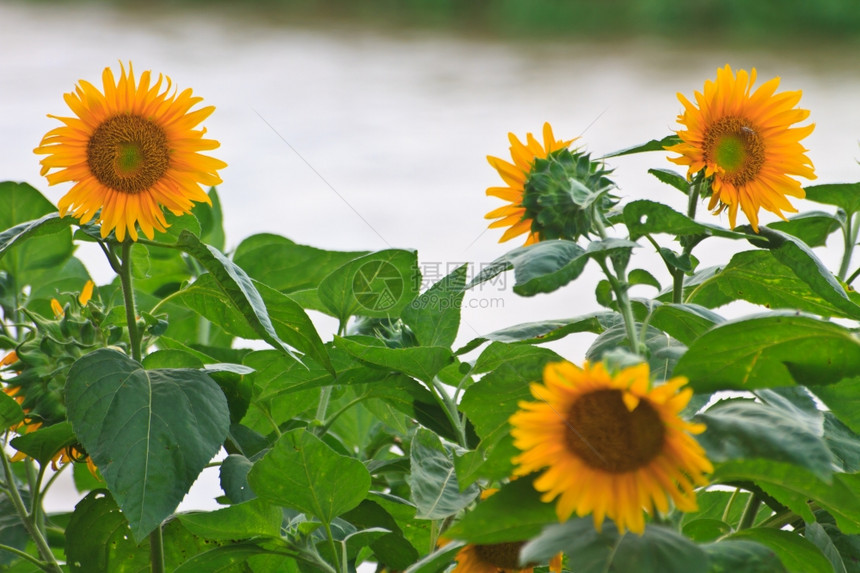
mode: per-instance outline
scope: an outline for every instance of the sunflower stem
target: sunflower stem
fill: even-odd
[[[17,556],[18,557],[30,562],[44,571],[51,571],[47,563],[43,562],[32,556],[11,546],[0,544],[0,552],[5,551]]]
[[[149,536],[150,544],[150,551],[151,573],[165,573],[163,539],[161,524],[159,523]]]
[[[856,213],[846,218],[846,224],[844,228],[844,251],[839,270],[838,277],[841,281],[845,281],[848,285],[856,277],[860,269],[852,275],[847,282],[846,279],[857,240],[860,229],[860,214]]]
[[[695,219],[698,204],[704,179],[701,173],[696,176],[694,180],[690,185],[688,196],[687,214],[691,221]],[[673,303],[679,304],[683,302],[684,298],[684,271],[680,269],[676,268],[672,271],[673,281]],[[682,256],[690,256],[696,242],[682,239]]]
[[[133,243],[131,240],[127,240],[122,243],[122,251],[120,271],[120,275],[125,305],[127,325],[129,336],[130,350],[132,359],[140,363],[141,357],[141,337],[137,326],[135,302],[132,281],[132,271],[131,248]]]
[[[762,501],[758,494],[752,493],[745,508],[739,523],[738,529],[741,530],[750,528],[754,523],[757,513]]]
[[[12,470],[5,449],[0,448],[0,463],[2,463],[8,485],[8,496],[14,507],[22,523],[30,536],[33,540],[40,555],[45,563],[42,569],[53,573],[63,573],[44,536],[28,512],[19,491],[15,485]]]

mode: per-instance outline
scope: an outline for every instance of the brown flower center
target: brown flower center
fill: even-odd
[[[474,550],[479,559],[483,562],[499,569],[516,570],[524,568],[519,565],[519,553],[525,542],[508,542],[503,543],[484,545],[475,545]]]
[[[764,163],[765,157],[765,147],[761,135],[743,119],[734,117],[725,117],[716,121],[705,131],[703,148],[705,161],[715,163],[725,171],[721,178],[737,187],[741,186],[755,179]]]
[[[581,396],[571,406],[567,414],[567,428],[566,437],[567,445],[573,453],[591,467],[613,473],[624,473],[647,465],[661,452],[664,442],[665,428],[659,414],[647,400],[642,399],[633,411],[628,410],[623,400],[621,391],[608,389],[595,391]]]
[[[100,183],[114,190],[129,194],[137,194],[150,188],[162,177],[169,167],[169,151],[167,137],[163,129],[153,121],[136,115],[125,114],[115,116],[105,121],[96,128],[88,143],[87,152],[87,162],[91,172]]]

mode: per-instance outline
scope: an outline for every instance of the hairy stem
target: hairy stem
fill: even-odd
[[[132,262],[130,254],[133,241],[127,240],[122,243],[122,258],[120,270],[120,276],[125,306],[127,325],[129,337],[131,356],[134,360],[140,362],[141,358],[141,336],[137,326],[135,302],[132,283]]]
[[[845,281],[850,265],[854,248],[857,242],[858,234],[860,230],[860,212],[846,218],[846,224],[844,228],[844,250],[838,274],[840,280]],[[848,282],[848,285],[857,275],[856,271]]]

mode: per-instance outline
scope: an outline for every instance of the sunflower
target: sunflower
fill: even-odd
[[[450,573],[533,573],[534,565],[523,567],[519,565],[519,553],[526,542],[522,541],[491,544],[468,544],[462,547],[455,557],[457,565]],[[563,555],[559,553],[550,560],[548,567],[552,573],[561,573]],[[493,488],[488,488],[481,493],[482,501],[499,490]],[[443,546],[451,541],[443,536],[439,541],[439,545]]]
[[[695,105],[682,95],[677,94],[685,109],[676,120],[687,129],[677,131],[682,143],[665,148],[682,156],[668,159],[674,163],[688,166],[688,178],[704,169],[704,177],[712,177],[709,209],[716,209],[715,214],[727,209],[731,228],[735,228],[738,205],[743,210],[753,228],[758,233],[758,211],[761,207],[785,219],[782,211],[797,212],[786,196],[803,198],[805,193],[795,176],[815,179],[812,162],[805,154],[806,150],[799,142],[813,131],[814,124],[795,128],[789,127],[808,118],[808,110],[796,109],[802,94],[801,90],[776,93],[780,78],[774,78],[752,91],[757,71],[739,70],[736,76],[727,64],[717,71],[716,82],[706,81],[703,93],[695,92]]]
[[[150,240],[155,230],[164,231],[168,226],[161,208],[165,207],[177,216],[190,213],[194,202],[212,203],[200,185],[211,186],[222,183],[216,171],[227,166],[223,161],[198,153],[219,147],[218,141],[203,138],[206,129],[193,129],[215,110],[212,106],[190,111],[202,98],[193,96],[189,88],[177,94],[169,77],[160,75],[153,84],[150,71],[143,72],[137,82],[130,63],[127,72],[123,64],[118,82],[110,68],[103,71],[103,92],[83,79],[78,84],[74,92],[65,94],[65,100],[76,117],[49,116],[65,124],[48,132],[34,152],[46,156],[41,160],[42,170],[50,185],[70,181],[76,183],[57,204],[62,217],[70,212],[84,224],[97,216],[103,238],[115,230],[117,240],[123,241],[127,235],[135,242],[138,238],[137,225]]]
[[[511,203],[488,213],[484,218],[497,220],[490,224],[489,228],[509,227],[502,236],[499,242],[503,242],[518,236],[528,233],[525,245],[533,244],[541,240],[539,232],[533,229],[532,222],[523,203],[526,183],[537,159],[544,159],[554,152],[567,148],[575,140],[556,140],[549,122],[543,125],[543,145],[531,133],[527,134],[525,143],[521,142],[514,133],[509,133],[510,151],[514,164],[493,156],[487,157],[489,163],[499,174],[508,187],[491,187],[486,190],[487,196],[495,196]]]
[[[684,421],[678,416],[693,394],[689,388],[679,392],[687,379],[674,378],[655,388],[650,387],[648,365],[642,364],[626,368],[612,376],[601,363],[586,364],[581,369],[568,362],[547,364],[543,384],[531,383],[530,392],[540,402],[520,402],[518,411],[510,418],[514,445],[523,452],[514,458],[516,475],[524,475],[547,468],[535,481],[535,488],[543,493],[542,500],[548,503],[557,497],[556,514],[562,521],[575,512],[582,517],[592,512],[595,526],[599,531],[605,516],[613,519],[622,534],[626,529],[641,534],[645,526],[643,512],[668,512],[670,498],[682,512],[697,509],[694,487],[708,484],[703,474],[713,471],[703,449],[688,433],[701,433],[705,426]]]

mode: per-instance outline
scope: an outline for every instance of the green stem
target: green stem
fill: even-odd
[[[132,263],[130,253],[133,241],[127,240],[122,243],[122,258],[120,270],[120,275],[126,312],[127,328],[128,327],[131,356],[135,361],[140,362],[141,358],[141,337],[137,325],[136,313],[134,295],[132,283]]]
[[[342,571],[339,557],[336,544],[332,534],[331,526],[328,522],[324,522],[324,525],[332,553],[333,558],[335,561],[335,570],[339,573]]]
[[[44,570],[54,573],[63,573],[42,533],[32,520],[17,489],[14,484],[14,480],[11,466],[4,449],[0,453],[0,462],[3,466],[7,482],[11,485],[8,490],[9,497],[22,523],[30,536],[33,540],[40,555],[45,562]]]
[[[699,200],[702,186],[704,179],[701,175],[697,175],[694,181],[691,183],[688,198],[687,214],[691,221],[695,219],[697,207]],[[672,271],[673,281],[673,303],[679,304],[683,302],[684,298],[684,271],[676,268]],[[682,241],[682,256],[689,256],[693,249],[694,243],[690,241]]]
[[[635,319],[627,292],[626,281],[623,283],[616,278],[609,269],[606,263],[605,259],[597,259],[598,263],[606,276],[615,295],[623,320],[625,326],[626,334],[632,350],[635,354],[642,355],[639,343],[638,335],[636,329]]]
[[[845,281],[852,258],[854,248],[857,242],[858,234],[860,230],[860,214],[855,214],[846,218],[846,224],[844,228],[844,251],[839,270],[838,277],[840,280]],[[856,271],[851,278],[856,278],[857,274]]]
[[[739,530],[748,529],[754,524],[755,518],[762,501],[758,494],[752,493],[742,515],[738,528]]]
[[[729,516],[734,503],[740,491],[740,488],[736,488],[732,494],[729,499],[722,515],[722,521],[728,523]]]
[[[161,525],[160,523],[149,536],[150,544],[151,573],[165,573],[163,539]]]
[[[859,275],[860,277],[860,267],[859,267],[845,280],[846,284],[850,285]]]
[[[457,433],[460,447],[468,448],[467,443],[464,425],[456,404],[444,389],[434,378],[428,386],[445,413],[447,418]]]
[[[32,563],[36,566],[45,571],[50,571],[47,564],[28,554],[13,547],[2,544],[0,544],[0,551],[5,551],[13,554]]]

